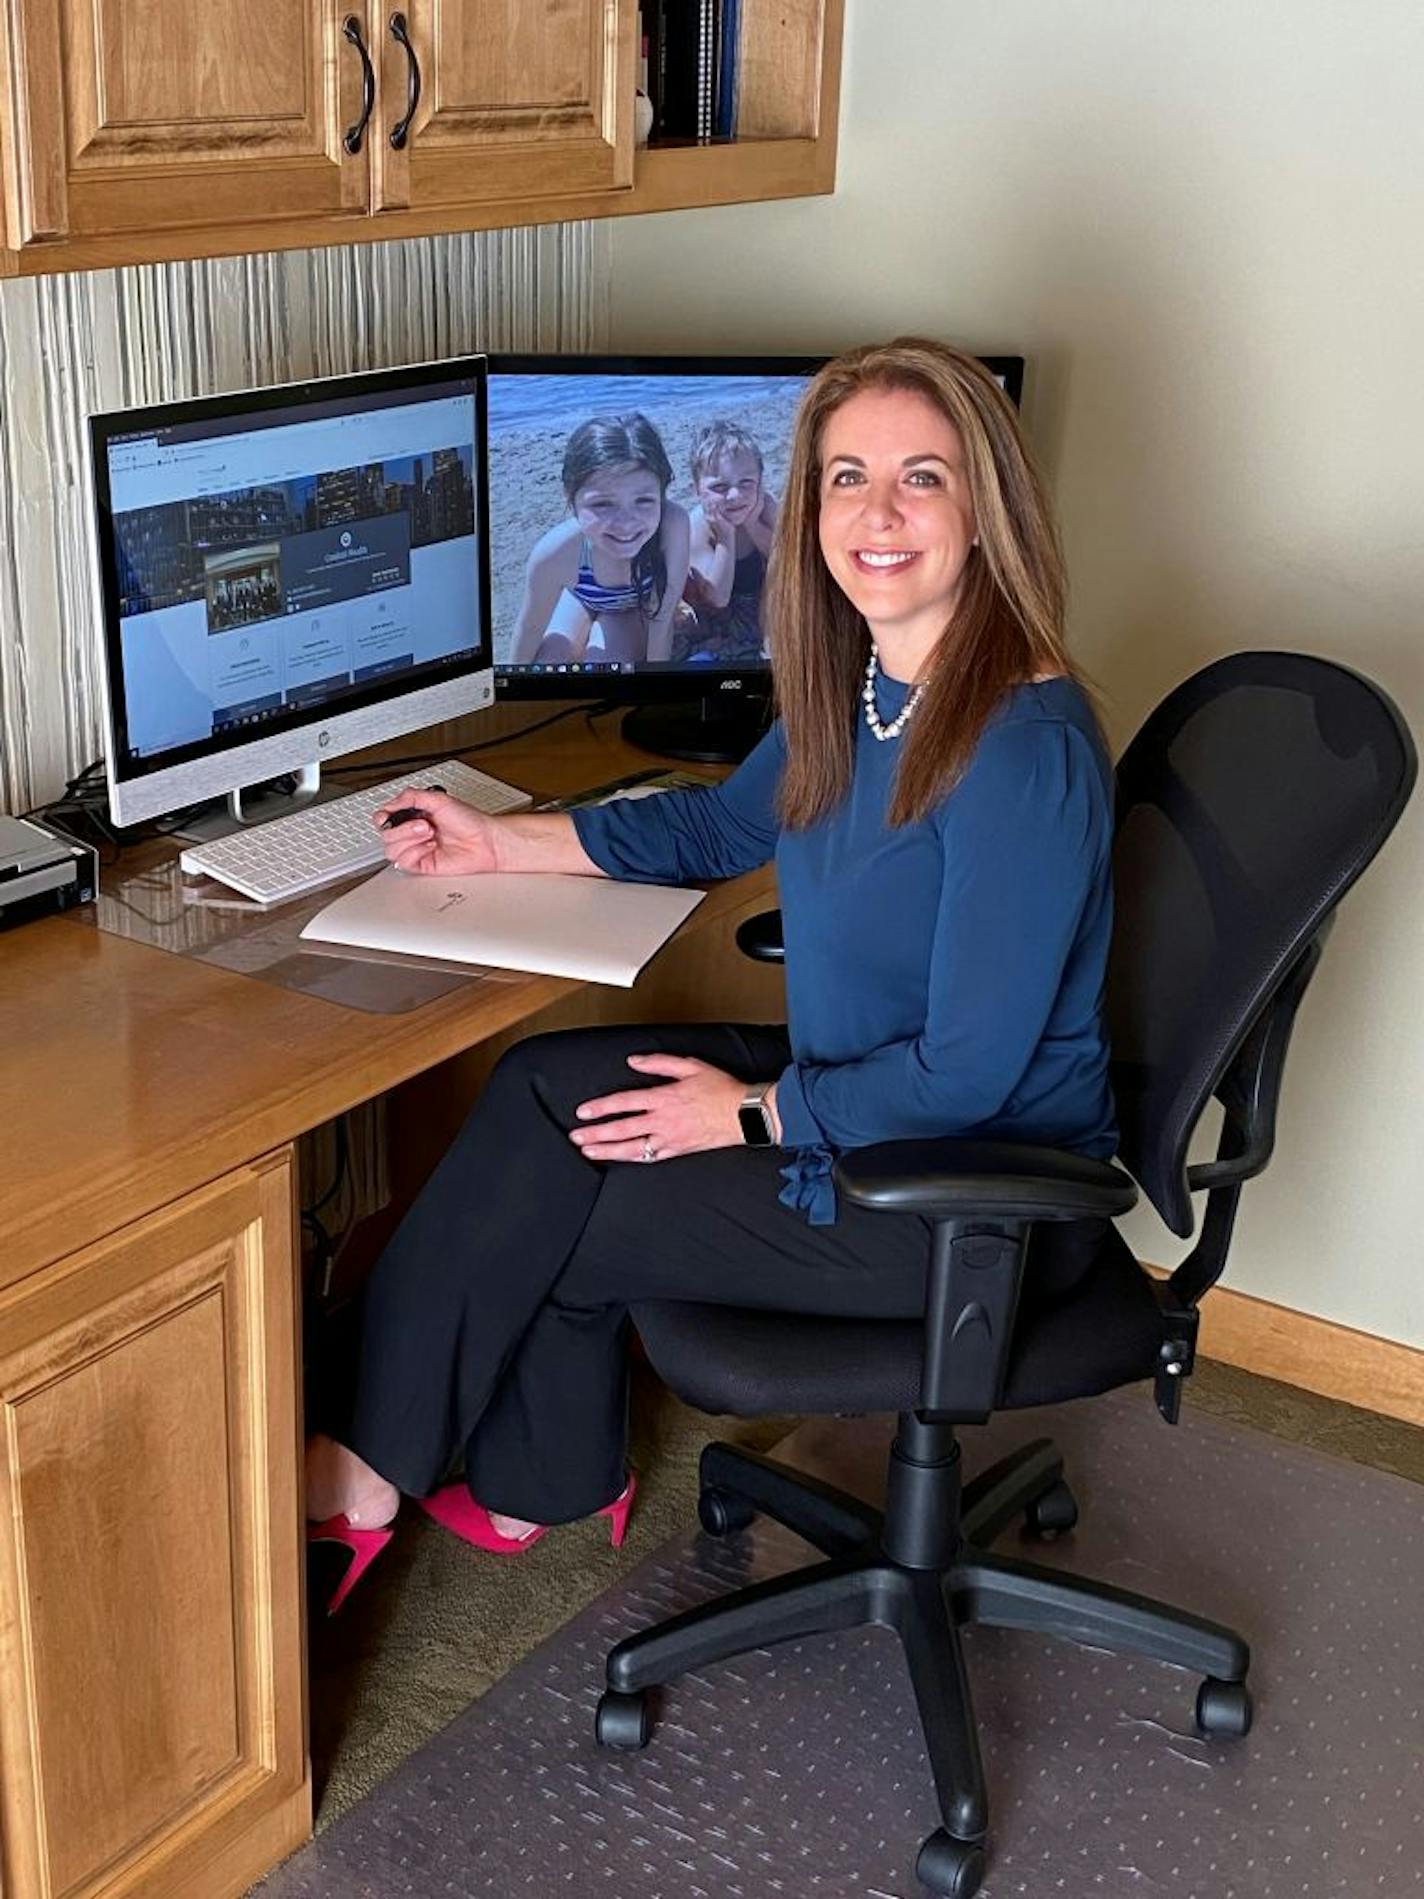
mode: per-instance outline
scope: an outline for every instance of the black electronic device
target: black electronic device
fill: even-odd
[[[95,850],[30,818],[0,817],[0,930],[40,916],[65,910],[95,900],[98,884],[98,862]]]
[[[738,1117],[743,1143],[748,1146],[769,1147],[777,1142],[777,1127],[767,1098],[773,1083],[762,1083],[753,1085],[743,1097],[738,1108]]]
[[[495,681],[498,698],[605,700],[629,707],[623,735],[643,749],[674,758],[715,761],[739,757],[754,743],[770,715],[769,645],[759,612],[764,550],[784,485],[796,409],[823,357],[493,355],[488,360],[489,505]],[[733,572],[725,599],[698,563],[711,513],[730,531]],[[684,581],[669,573],[673,509],[688,515],[693,561]],[[1022,389],[1023,358],[983,357],[1016,405]]]

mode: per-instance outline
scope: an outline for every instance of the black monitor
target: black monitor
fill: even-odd
[[[663,357],[498,355],[489,357],[489,490],[493,653],[499,698],[612,700],[630,707],[623,730],[631,742],[665,756],[709,761],[739,757],[753,744],[769,713],[770,667],[760,599],[766,548],[782,496],[796,411],[807,381],[825,357]],[[1022,391],[1022,358],[983,358],[1016,404]]]

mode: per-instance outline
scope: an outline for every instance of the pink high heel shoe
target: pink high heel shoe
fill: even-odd
[[[351,1552],[351,1560],[327,1604],[326,1615],[335,1615],[371,1564],[394,1537],[394,1527],[362,1528],[352,1525],[343,1513],[319,1522],[308,1522],[306,1532],[307,1544],[319,1542],[336,1543]]]
[[[420,1508],[437,1522],[474,1547],[494,1553],[513,1555],[529,1550],[548,1533],[548,1526],[536,1526],[521,1537],[508,1538],[495,1529],[487,1509],[473,1500],[463,1481],[457,1481],[428,1497],[416,1499]],[[610,1520],[610,1541],[613,1548],[620,1548],[623,1544],[636,1491],[636,1476],[631,1472],[624,1490],[619,1497],[595,1513]]]

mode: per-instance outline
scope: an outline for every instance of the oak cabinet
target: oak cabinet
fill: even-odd
[[[289,1150],[239,1171],[0,1293],[0,1888],[8,1899],[222,1899],[239,1893],[310,1831],[310,1788],[305,1749],[292,1177]]]
[[[372,143],[374,173],[373,210],[460,208],[525,199],[627,189],[632,183],[635,8],[630,0],[546,0],[536,7],[527,0],[409,0],[408,10],[384,19],[381,95],[388,102]]]
[[[339,0],[211,0],[13,0],[7,61],[7,205],[11,244],[26,248],[59,240],[309,216],[364,217],[369,195],[366,160],[345,151],[340,130],[359,116],[362,85],[357,52],[342,39]]]
[[[357,223],[390,209],[471,208],[513,199],[621,190],[631,185],[635,0],[409,0],[405,11],[369,0],[87,0],[13,0],[5,64],[7,221],[13,249],[190,230],[210,233],[335,219]]]
[[[0,277],[805,195],[833,189],[844,0],[740,0],[738,136],[728,143],[634,150],[633,132],[638,0],[336,0],[7,0],[0,7]]]

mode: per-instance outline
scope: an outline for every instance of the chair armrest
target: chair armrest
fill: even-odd
[[[1115,1217],[1129,1211],[1138,1198],[1134,1181],[1119,1167],[1065,1150],[1020,1143],[943,1138],[887,1142],[848,1151],[834,1163],[836,1188],[851,1202],[866,1209],[913,1213],[932,1220],[984,1220],[1025,1221]]]
[[[1029,1233],[1034,1221],[1113,1217],[1130,1209],[1138,1198],[1135,1183],[1118,1167],[1066,1151],[1027,1144],[949,1139],[895,1141],[849,1151],[834,1164],[835,1186],[852,1203],[868,1209],[917,1214],[935,1223],[928,1281],[919,1413],[923,1419],[958,1423],[983,1421],[997,1405],[1006,1373]]]

